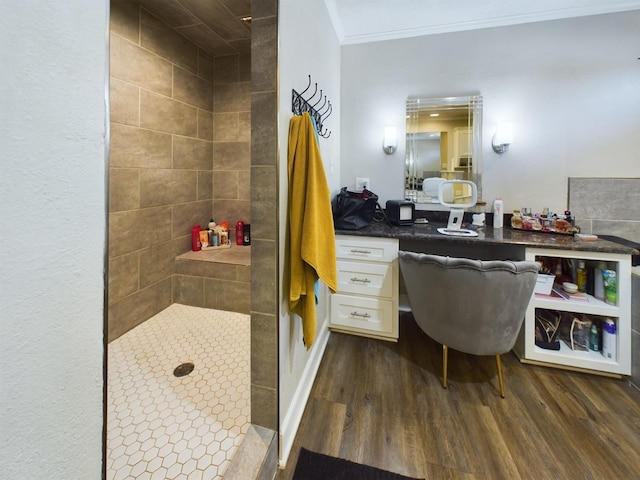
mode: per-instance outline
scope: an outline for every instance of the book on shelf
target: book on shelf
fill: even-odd
[[[589,302],[588,294],[582,292],[578,292],[574,294],[570,294],[566,292],[560,287],[554,286],[551,291],[548,295],[544,294],[537,293],[535,294],[537,298],[544,298],[556,300],[569,300],[582,301]]]

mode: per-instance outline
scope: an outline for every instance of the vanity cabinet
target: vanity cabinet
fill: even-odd
[[[577,261],[582,260],[590,264],[605,262],[608,269],[616,270],[617,284],[617,303],[611,304],[589,295],[580,299],[571,298],[567,299],[556,295],[534,294],[528,306],[524,323],[514,350],[523,363],[530,363],[615,376],[631,374],[631,267],[630,256],[622,254],[536,248],[526,248],[526,260],[535,261],[542,257],[572,260]],[[615,321],[616,331],[614,343],[615,358],[605,358],[600,347],[599,351],[573,349],[563,340],[559,338],[560,350],[541,349],[535,342],[535,315],[540,308],[565,317],[592,320],[600,326],[608,319]]]
[[[398,340],[398,284],[399,280],[398,259],[398,239],[353,236],[345,235],[336,235],[336,245],[338,288],[337,292],[331,296],[331,314],[329,328],[334,331],[394,341]]]

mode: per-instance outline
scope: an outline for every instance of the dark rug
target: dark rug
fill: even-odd
[[[293,477],[293,480],[419,480],[383,470],[368,466],[359,464],[349,461],[314,452],[301,448],[300,454],[298,459]]]

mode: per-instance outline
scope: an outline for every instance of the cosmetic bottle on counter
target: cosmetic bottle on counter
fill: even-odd
[[[497,197],[493,204],[493,228],[503,228],[504,214],[504,210],[503,212],[504,205],[501,197]]]

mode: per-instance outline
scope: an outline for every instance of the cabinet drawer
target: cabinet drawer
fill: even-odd
[[[346,293],[351,293],[368,295],[373,296],[392,297],[393,293],[393,272],[390,264],[341,261],[337,261],[338,291]]]
[[[362,260],[384,262],[391,262],[397,258],[398,248],[398,241],[394,239],[367,237],[359,237],[338,235],[336,238],[336,255],[338,259],[343,259]]]
[[[338,294],[331,295],[331,324],[337,328],[344,327],[354,330],[370,333],[391,334],[393,330],[393,310],[392,301]]]

